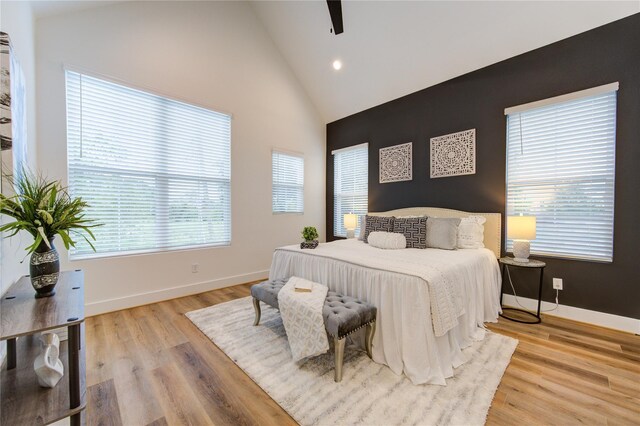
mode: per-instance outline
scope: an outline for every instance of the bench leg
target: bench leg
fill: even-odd
[[[366,325],[366,331],[365,342],[366,350],[368,357],[372,359],[372,341],[375,333],[376,323],[375,321],[372,322]]]
[[[12,338],[7,340],[7,370],[15,369],[17,365],[17,353],[16,338]]]
[[[260,302],[257,298],[253,298],[253,304],[255,312],[255,317],[254,324],[252,325],[256,326],[260,323],[261,313]]]
[[[334,337],[334,345],[335,369],[334,378],[335,382],[340,382],[342,379],[342,369],[343,365],[344,351],[346,339],[345,337],[342,338]]]

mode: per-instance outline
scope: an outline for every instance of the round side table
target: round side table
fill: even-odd
[[[546,263],[538,260],[529,260],[529,262],[517,262],[514,258],[508,257],[504,257],[498,260],[502,266],[502,280],[501,305],[503,312],[500,316],[509,320],[526,324],[536,324],[541,322],[540,310],[541,306],[541,301],[543,278],[543,274]],[[503,303],[505,280],[505,275],[506,269],[510,267],[513,267],[535,269],[539,269],[539,280],[538,297],[537,312],[534,314],[533,312],[513,307],[502,307]],[[524,313],[534,318],[533,322],[510,317],[505,315],[505,310],[516,311]]]

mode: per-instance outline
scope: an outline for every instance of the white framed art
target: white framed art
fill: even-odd
[[[475,141],[476,129],[471,129],[437,137],[430,138],[430,177],[434,178],[456,176],[462,175],[475,174],[476,170],[476,146]]]
[[[387,183],[412,180],[412,143],[401,144],[380,149],[379,152],[379,183]]]
[[[0,128],[1,164],[0,169],[2,177],[0,185],[0,190],[6,195],[13,195],[14,189],[12,183],[20,179],[27,166],[26,92],[24,75],[16,56],[8,34],[0,31]]]

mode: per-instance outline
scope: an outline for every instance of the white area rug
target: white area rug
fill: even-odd
[[[413,385],[405,376],[396,376],[388,367],[372,362],[364,352],[354,347],[346,347],[342,382],[334,383],[333,352],[310,359],[301,366],[293,362],[280,316],[276,310],[263,304],[260,326],[253,327],[254,313],[251,298],[248,297],[187,313],[187,317],[201,330],[301,425],[483,425],[497,387],[517,345],[517,340],[488,331],[485,339],[464,350],[469,361],[455,370],[454,377],[447,380],[447,386],[429,385]]]

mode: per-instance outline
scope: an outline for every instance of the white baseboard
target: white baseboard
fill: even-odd
[[[564,305],[560,304],[556,310],[549,311],[555,307],[555,303],[552,303],[543,301],[541,305],[541,311],[546,314],[605,327],[635,334],[640,334],[640,319],[626,317],[595,311]],[[524,308],[535,312],[537,308],[537,300],[518,296],[518,300]],[[519,308],[514,295],[504,294],[503,305]]]
[[[114,311],[120,310],[195,294],[226,287],[258,280],[263,279],[268,276],[269,270],[221,278],[214,280],[169,288],[150,292],[136,294],[124,297],[110,299],[86,304],[85,307],[85,316],[92,316]]]

